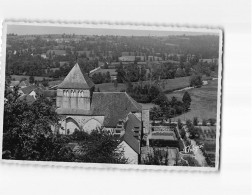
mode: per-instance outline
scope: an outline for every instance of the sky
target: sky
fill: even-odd
[[[48,26],[16,25],[8,25],[7,29],[7,33],[12,33],[20,35],[26,35],[57,34],[63,34],[63,33],[67,34],[86,35],[108,35],[129,36],[158,36],[179,35],[194,35],[211,34],[209,33],[197,32],[175,31],[164,31],[142,30],[136,30],[114,29],[103,29],[93,28],[71,27],[64,27]]]

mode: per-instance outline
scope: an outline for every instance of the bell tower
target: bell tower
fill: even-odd
[[[58,87],[57,92],[57,97],[56,104],[59,109],[65,109],[90,110],[91,106],[91,104],[92,92],[94,88],[94,84],[87,74],[83,73],[83,72],[77,63],[76,63],[64,80]]]

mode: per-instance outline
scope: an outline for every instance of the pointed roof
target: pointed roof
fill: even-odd
[[[58,87],[60,89],[89,89],[93,87],[94,85],[94,84],[90,78],[89,78],[87,74],[84,73],[78,64],[77,62],[68,74],[63,81]]]

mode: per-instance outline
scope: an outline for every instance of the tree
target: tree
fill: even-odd
[[[148,153],[145,159],[143,159],[143,164],[150,165],[168,165],[168,159],[169,161],[168,157],[169,157],[168,151],[163,149],[163,150],[158,149],[154,148],[153,147],[153,151],[152,153]]]
[[[27,160],[45,161],[84,162],[111,163],[127,163],[127,159],[124,158],[124,151],[119,145],[120,141],[107,131],[97,130],[92,131],[90,134],[78,131],[71,135],[63,135],[57,134],[57,131],[52,132],[51,125],[57,126],[59,118],[51,101],[40,96],[36,101],[31,104],[28,104],[24,101],[19,100],[18,88],[16,87],[11,91],[7,86],[5,91],[4,114],[3,151],[2,156],[4,159]],[[70,147],[69,143],[74,144],[77,148]]]
[[[108,82],[106,83],[111,82],[111,78],[110,73],[108,70],[104,76],[105,78],[105,82]]]
[[[168,98],[166,97],[164,93],[158,93],[160,94],[156,97],[157,98],[153,100],[153,103],[160,106],[160,107],[164,107],[168,105],[169,101],[168,103]]]
[[[116,78],[114,81],[114,87],[117,88],[118,87],[118,83]]]
[[[190,82],[190,86],[193,87],[197,87],[197,88],[202,86],[203,85],[202,76],[200,75],[193,75],[192,77],[191,75]]]
[[[156,99],[160,92],[160,89],[159,91],[158,87],[152,85],[149,89],[149,97],[151,101],[155,99]]]
[[[113,136],[109,131],[99,129],[95,129],[97,130],[93,130],[90,134],[88,134],[82,131],[78,131],[71,135],[71,140],[77,144],[78,148],[79,149],[75,151],[75,157],[77,162],[83,162],[100,163],[104,163],[123,164],[127,163],[127,159],[124,157],[124,153],[123,148],[120,148],[120,140]]]
[[[182,139],[184,139],[186,135],[186,133],[184,129],[182,128],[178,130],[180,131],[179,132]]]
[[[126,73],[124,70],[122,63],[120,63],[116,68],[117,75],[117,79],[118,83],[123,83],[125,81],[125,77]]]
[[[39,97],[32,105],[28,104],[24,101],[20,101],[19,98],[18,89],[14,89],[14,91],[9,91],[4,95],[7,100],[4,105],[4,116],[3,149],[3,158],[21,160],[38,160],[42,161],[46,160],[61,161],[71,161],[71,155],[68,155],[68,149],[64,147],[63,141],[54,135],[51,129],[51,125],[58,124],[58,117],[53,107],[53,103],[46,99]]]
[[[182,129],[183,125],[180,118],[179,118],[177,123],[178,125],[178,129]]]
[[[32,85],[35,81],[33,76],[32,76],[29,77],[29,81]]]
[[[185,108],[185,111],[188,111],[190,107],[191,103],[191,99],[190,94],[186,91],[183,96],[182,100]]]
[[[198,119],[199,118],[195,117],[193,119],[193,125],[196,126],[198,125]]]

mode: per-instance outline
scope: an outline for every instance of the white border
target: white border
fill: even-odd
[[[49,26],[72,27],[92,28],[103,29],[126,29],[135,30],[170,31],[204,32],[211,33],[215,33],[219,34],[219,59],[218,82],[217,114],[216,133],[216,158],[215,167],[196,167],[161,166],[151,165],[113,164],[91,163],[56,162],[40,161],[32,161],[10,160],[2,159],[2,145],[3,123],[3,117],[1,117],[0,122],[0,144],[0,158],[3,163],[20,164],[40,165],[51,166],[76,167],[92,168],[105,169],[124,169],[147,170],[178,171],[200,171],[213,172],[219,170],[220,154],[220,139],[221,117],[221,108],[222,86],[222,67],[223,45],[224,47],[223,38],[223,32],[220,28],[194,27],[188,27],[175,25],[161,24],[150,25],[139,23],[132,24],[124,23],[101,22],[79,21],[50,21],[14,20],[6,20],[3,22],[2,45],[2,51],[1,60],[2,64],[1,69],[0,92],[1,90],[0,102],[0,113],[4,113],[4,96],[5,74],[6,41],[7,33],[7,25],[26,25]]]

